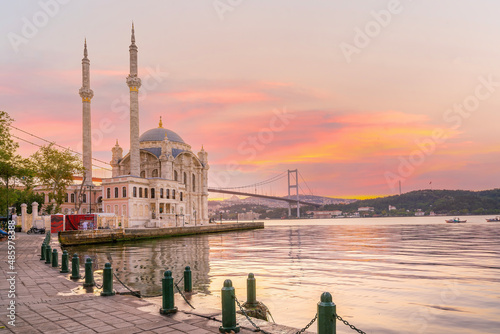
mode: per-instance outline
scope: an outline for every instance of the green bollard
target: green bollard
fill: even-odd
[[[68,258],[68,254],[66,250],[64,250],[62,256],[61,264],[61,268],[60,273],[67,273],[69,272],[68,263],[69,262]]]
[[[92,260],[91,258],[87,258],[85,264],[85,281],[83,285],[85,287],[91,287],[95,285],[94,281],[92,265],[93,265]]]
[[[258,304],[256,298],[256,280],[253,273],[249,273],[248,275],[247,282],[247,298],[246,305],[252,307],[252,306],[256,306]]]
[[[219,327],[219,333],[228,333],[232,331],[236,333],[240,332],[240,326],[237,324],[236,319],[235,291],[235,290],[230,279],[224,280],[224,286],[221,291],[222,305],[222,326]]]
[[[80,270],[79,261],[78,255],[76,253],[73,255],[72,262],[72,273],[70,277],[72,279],[80,279],[81,277],[81,275],[79,273]]]
[[[336,305],[332,301],[332,295],[328,292],[324,292],[321,296],[321,300],[318,304],[317,308],[318,320],[317,318],[318,324],[318,334],[336,334],[336,321],[335,317],[336,313]]]
[[[40,260],[45,260],[46,249],[46,245],[45,240],[42,244],[41,249],[41,255]]]
[[[192,292],[192,273],[189,265],[185,267],[184,276],[184,291],[187,292]]]
[[[173,279],[171,271],[167,270],[164,274],[164,278],[162,280],[162,307],[160,310],[160,314],[169,314],[177,312],[177,307],[174,306],[174,292]]]
[[[104,268],[103,271],[103,291],[101,292],[101,296],[112,296],[116,294],[113,290],[113,275],[112,268],[110,263],[106,263]]]
[[[52,267],[53,267],[57,268],[58,266],[58,253],[57,249],[53,249],[52,256]]]
[[[49,243],[46,247],[45,264],[50,264],[51,262],[52,250],[50,245]]]

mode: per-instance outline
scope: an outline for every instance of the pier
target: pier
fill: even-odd
[[[214,224],[184,227],[152,228],[135,228],[113,229],[85,230],[63,231],[59,233],[59,243],[63,246],[71,246],[78,245],[106,243],[124,241],[129,241],[145,239],[162,238],[191,235],[210,233],[223,232],[264,228],[264,222],[244,222],[240,223],[234,223]]]

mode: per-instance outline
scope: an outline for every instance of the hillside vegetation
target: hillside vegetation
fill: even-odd
[[[350,204],[337,204],[324,206],[323,210],[341,210],[345,213],[353,213],[357,211],[359,207],[374,207],[374,215],[412,215],[419,209],[427,213],[433,211],[437,214],[448,214],[452,215],[465,214],[500,214],[500,189],[492,189],[478,192],[461,190],[424,190],[414,191],[400,195],[358,201]],[[389,205],[394,206],[398,209],[388,211]]]

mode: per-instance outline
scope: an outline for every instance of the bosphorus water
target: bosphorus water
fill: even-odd
[[[160,281],[164,271],[169,268],[177,279],[181,278],[185,265],[192,267],[194,290],[214,296],[212,302],[217,302],[224,279],[231,278],[239,300],[246,300],[246,275],[252,271],[257,279],[257,298],[268,306],[276,322],[285,325],[301,328],[314,317],[321,292],[328,291],[332,294],[339,315],[367,333],[500,333],[500,223],[486,223],[484,216],[467,216],[467,224],[446,224],[443,217],[301,220],[266,221],[266,229],[153,240],[129,243],[72,248],[68,251],[93,257],[101,269],[109,260],[120,277],[129,285],[145,294],[160,294]],[[337,322],[338,333],[350,333],[354,331]]]

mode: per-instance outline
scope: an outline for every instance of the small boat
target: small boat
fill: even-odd
[[[466,220],[461,220],[457,217],[455,217],[455,218],[447,220],[444,221],[447,223],[465,223],[468,221]]]
[[[492,219],[486,219],[488,223],[489,222],[500,222],[500,216],[498,216]]]

